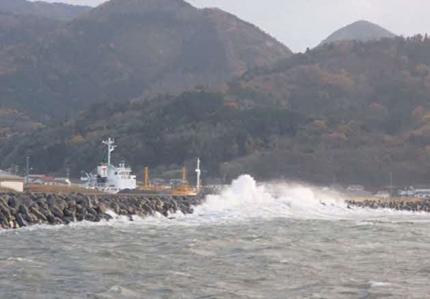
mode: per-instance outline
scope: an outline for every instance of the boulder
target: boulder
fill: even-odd
[[[89,198],[91,205],[91,207],[95,207],[99,205],[99,201],[97,197],[95,196],[90,196]]]
[[[0,224],[2,221],[6,221],[7,219],[5,215],[3,215],[3,214],[0,210]]]
[[[48,214],[50,215],[47,215],[47,219],[50,225],[51,224],[55,224],[55,218],[52,214]]]
[[[48,222],[47,221],[47,220],[46,216],[42,213],[35,207],[31,207],[30,210],[31,212],[36,218],[44,223]]]
[[[136,214],[136,210],[133,206],[129,206],[127,210],[127,213],[130,215],[134,215]]]
[[[67,204],[68,208],[72,208],[76,207],[77,204],[75,199],[71,199],[67,201]]]
[[[96,216],[93,214],[88,213],[85,218],[85,220],[92,222],[96,222]]]
[[[88,213],[95,215],[98,215],[97,208],[89,208],[87,209]]]
[[[118,204],[114,202],[112,203],[111,203],[110,207],[112,210],[113,211],[117,214],[119,215],[120,211],[120,208]]]
[[[60,208],[56,206],[55,206],[50,209],[50,210],[52,214],[56,217],[60,219],[63,219],[64,218],[64,214]]]
[[[51,209],[55,206],[56,202],[56,200],[55,195],[50,194],[52,195],[48,195],[47,200],[47,204],[49,209]]]
[[[9,199],[8,195],[2,195],[0,198],[0,204],[7,206],[8,206],[8,203]]]
[[[34,202],[31,195],[26,194],[21,196],[20,196],[19,200],[19,204],[22,205],[27,206],[27,207],[31,206]]]
[[[57,225],[61,225],[66,223],[61,219],[57,217],[54,218],[54,223],[52,224]]]
[[[93,206],[90,199],[87,197],[82,197],[80,201],[77,201],[77,203],[79,203],[85,208],[92,208]]]
[[[107,210],[107,208],[105,204],[103,203],[99,203],[99,205],[97,207],[97,213],[100,214],[105,214]]]
[[[10,197],[8,201],[8,206],[14,208],[18,208],[19,204],[19,202],[15,196],[11,197]]]
[[[76,211],[75,209],[71,208],[68,208],[64,209],[64,215],[67,217],[75,217]]]
[[[28,214],[28,208],[23,204],[21,204],[18,209],[18,212],[24,215]]]
[[[24,227],[28,226],[28,223],[26,222],[21,214],[18,214],[16,216],[15,215],[16,221],[19,227]]]
[[[38,209],[40,212],[41,213],[47,218],[50,216],[53,216],[51,212],[48,208],[43,208],[39,207]]]
[[[10,223],[6,220],[0,220],[0,230],[1,228],[4,229],[9,229],[10,227]]]
[[[0,212],[2,212],[2,213],[7,219],[11,219],[11,217],[12,215],[9,207],[0,202]]]

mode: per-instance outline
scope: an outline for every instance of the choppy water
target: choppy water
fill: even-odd
[[[198,208],[195,215],[185,216],[176,215],[175,219],[154,218],[145,220],[137,219],[132,223],[120,218],[110,223],[90,224],[82,223],[69,227],[38,227],[14,231],[0,231],[0,298],[181,298],[399,298],[430,298],[430,215],[390,211],[352,210],[333,194],[325,194],[307,187],[281,184],[257,187],[250,177],[244,176],[237,181],[220,196],[210,197],[205,205]]]

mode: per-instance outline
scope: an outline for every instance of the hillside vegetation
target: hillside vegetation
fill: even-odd
[[[176,169],[183,163],[189,163],[197,157],[202,157],[208,175],[232,178],[242,173],[250,173],[261,179],[285,177],[327,184],[332,182],[359,183],[374,185],[387,185],[390,171],[397,182],[403,184],[425,182],[430,173],[429,161],[430,157],[430,40],[422,35],[411,38],[399,38],[368,42],[351,41],[325,45],[303,54],[298,54],[273,66],[254,69],[216,91],[195,91],[176,96],[163,96],[152,100],[136,99],[127,103],[94,106],[62,126],[42,129],[27,137],[16,137],[0,151],[4,166],[19,162],[25,154],[31,154],[36,168],[56,172],[70,165],[76,174],[81,169],[90,170],[106,155],[99,144],[104,137],[115,137],[121,146],[116,154],[116,160],[126,159],[138,172],[147,164],[161,172]]]
[[[0,11],[0,52],[10,49],[16,49],[17,46],[28,45],[37,42],[39,38],[41,38],[49,32],[54,30],[60,26],[62,22],[30,15],[16,15],[2,12]],[[2,61],[0,64],[6,65],[6,62]],[[4,66],[2,70],[7,70]],[[10,68],[9,71],[13,71]]]
[[[68,24],[64,23],[43,35],[20,42],[15,42],[16,46],[3,48],[0,53],[0,107],[18,110],[27,114],[34,120],[44,122],[74,117],[77,112],[95,103],[127,102],[136,98],[152,98],[160,94],[177,94],[199,86],[216,87],[254,67],[269,65],[292,55],[289,49],[256,27],[220,10],[212,9],[198,9],[181,0],[111,0],[79,16]],[[32,30],[24,22],[20,24],[24,28],[19,36],[25,38],[27,31]]]

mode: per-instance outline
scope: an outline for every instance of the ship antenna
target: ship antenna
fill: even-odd
[[[111,154],[115,149],[116,147],[114,139],[110,138],[106,141],[103,141],[102,143],[108,146],[108,158],[107,165],[110,166],[111,164]]]
[[[198,194],[200,192],[201,184],[200,179],[201,173],[200,164],[201,162],[199,158],[197,160],[197,166],[196,170],[197,176],[197,181],[196,188]]]

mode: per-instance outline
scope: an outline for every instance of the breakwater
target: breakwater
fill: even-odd
[[[419,212],[423,212],[430,213],[430,199],[420,199],[412,198],[408,199],[396,198],[394,199],[350,199],[346,201],[349,207],[367,208],[374,209],[388,209],[400,211]]]
[[[132,220],[132,216],[146,217],[154,215],[158,213],[167,217],[172,213],[181,212],[184,214],[192,214],[194,206],[200,205],[203,201],[203,197],[193,196],[157,196],[135,195],[95,195],[73,194],[64,195],[58,194],[40,194],[28,193],[20,194],[8,193],[6,194],[0,194],[0,229],[13,229],[40,224],[48,224],[52,225],[65,224],[82,221],[97,222],[104,220],[110,221],[112,217],[107,211],[111,211],[120,216],[127,216]]]

